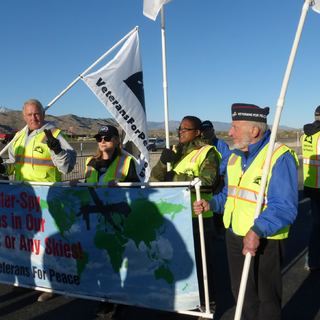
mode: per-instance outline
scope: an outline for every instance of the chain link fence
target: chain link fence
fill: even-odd
[[[62,175],[62,181],[79,180],[84,179],[85,177],[85,162],[87,158],[87,156],[77,156],[77,158],[75,166],[71,172],[67,174]]]

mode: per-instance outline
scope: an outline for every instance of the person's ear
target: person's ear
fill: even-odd
[[[253,126],[251,130],[251,133],[253,138],[257,138],[260,134],[260,129],[258,127],[254,126]]]

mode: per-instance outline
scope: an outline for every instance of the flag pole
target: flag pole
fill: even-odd
[[[202,262],[203,280],[204,287],[205,305],[205,312],[206,314],[210,314],[210,308],[209,293],[208,282],[207,267],[206,256],[205,241],[204,234],[203,219],[203,215],[201,214],[199,215],[198,216],[199,232],[200,240],[200,245]],[[195,182],[196,198],[197,202],[201,200],[201,195],[200,191],[201,181],[199,178],[195,178],[194,180]],[[201,281],[200,278],[199,281]]]
[[[93,68],[99,63],[109,54],[127,39],[135,32],[138,30],[138,26],[134,28],[126,35],[120,40],[112,47],[108,50],[101,56],[92,64],[76,78],[63,90],[62,90],[60,94],[56,96],[53,100],[49,102],[45,109],[46,111],[52,105],[69,90],[84,76]]]
[[[162,51],[162,62],[163,80],[163,84],[164,106],[164,110],[165,130],[166,144],[166,148],[170,148],[169,133],[169,126],[168,105],[168,90],[167,73],[166,52],[166,39],[165,22],[164,5],[162,5],[161,10],[161,29]],[[168,172],[170,169],[170,165],[168,162]]]
[[[287,66],[284,76],[280,93],[277,103],[277,107],[271,133],[270,140],[265,163],[263,169],[261,183],[261,187],[258,195],[257,204],[255,210],[255,214],[254,218],[258,217],[260,213],[264,196],[265,189],[268,175],[270,167],[271,159],[275,143],[278,128],[282,111],[284,105],[285,97],[293,65],[298,47],[308,10],[313,0],[305,0],[302,10],[294,41],[292,47]],[[250,253],[246,253],[239,291],[234,320],[240,320],[241,316],[244,299],[249,271],[251,259]]]
[[[99,63],[109,54],[121,44],[135,32],[138,30],[138,26],[136,26],[126,35],[113,46],[102,55],[92,64],[85,70],[76,78],[63,90],[52,100],[50,101],[44,109],[47,110],[60,98],[68,91],[84,76],[93,68]],[[0,152],[0,156],[8,149],[11,144],[17,140],[20,135],[16,135]],[[25,126],[22,130],[26,128],[28,126]]]

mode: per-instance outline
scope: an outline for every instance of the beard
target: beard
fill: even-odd
[[[234,148],[236,149],[243,150],[241,151],[247,150],[248,147],[250,143],[250,137],[249,132],[246,132],[242,138],[241,140],[236,143],[234,143]]]

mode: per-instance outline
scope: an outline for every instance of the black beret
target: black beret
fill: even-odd
[[[242,120],[249,121],[262,122],[266,123],[267,121],[267,116],[269,113],[269,107],[261,108],[258,106],[253,104],[239,103],[235,103],[231,105],[232,115],[232,119],[233,121]]]

